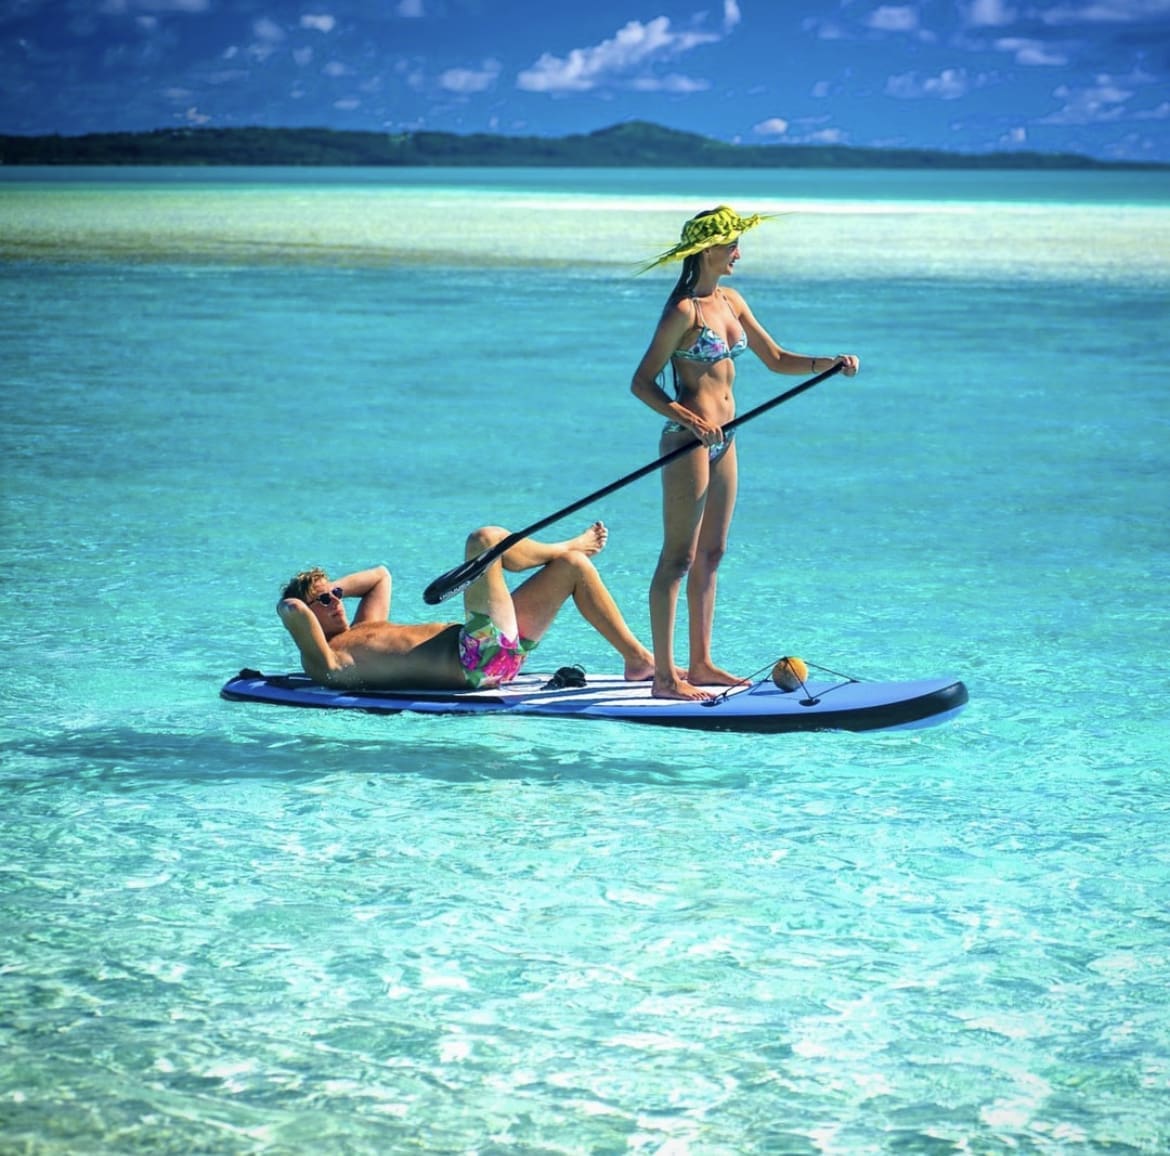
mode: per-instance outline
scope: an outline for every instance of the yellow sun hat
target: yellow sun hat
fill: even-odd
[[[639,275],[663,264],[683,259],[715,245],[731,244],[743,233],[776,214],[758,214],[742,217],[729,206],[722,205],[711,211],[693,217],[683,225],[680,242],[638,270]]]

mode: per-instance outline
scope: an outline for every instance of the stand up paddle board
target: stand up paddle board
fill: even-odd
[[[904,729],[937,725],[955,716],[969,700],[964,683],[951,677],[898,682],[868,682],[845,678],[839,681],[810,680],[792,692],[779,689],[769,678],[737,688],[709,687],[718,696],[708,701],[677,701],[652,698],[649,682],[631,683],[616,675],[591,675],[570,680],[584,685],[567,685],[553,675],[523,674],[501,688],[448,691],[354,691],[319,686],[302,673],[268,675],[245,669],[225,684],[220,695],[228,700],[322,709],[345,709],[384,714],[402,713],[491,716],[514,715],[572,719],[600,719],[707,730],[768,733],[830,729],[853,731]]]

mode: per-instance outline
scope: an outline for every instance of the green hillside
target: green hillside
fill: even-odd
[[[76,136],[0,136],[0,165],[172,165],[634,167],[993,169],[1167,169],[1169,165],[1100,161],[1079,155],[1017,152],[972,155],[919,149],[885,149],[795,145],[735,145],[634,120],[587,134],[554,138],[432,132],[390,134],[307,128],[203,128],[158,130],[138,133],[99,133]]]

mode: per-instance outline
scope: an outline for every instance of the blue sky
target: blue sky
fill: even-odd
[[[978,152],[1019,149],[1074,152],[1106,159],[1170,161],[1170,0],[916,0],[904,4],[862,0],[457,0],[0,0],[0,132],[27,134],[153,129],[174,126],[310,126],[381,131],[433,130],[559,136],[641,119],[727,141],[746,143],[818,143]]]

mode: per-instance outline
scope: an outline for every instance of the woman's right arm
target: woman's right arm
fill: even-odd
[[[694,328],[685,304],[681,302],[667,309],[657,327],[650,344],[632,378],[631,391],[639,400],[666,418],[691,429],[700,440],[721,437],[720,430],[698,414],[668,396],[656,379],[689,330]]]

